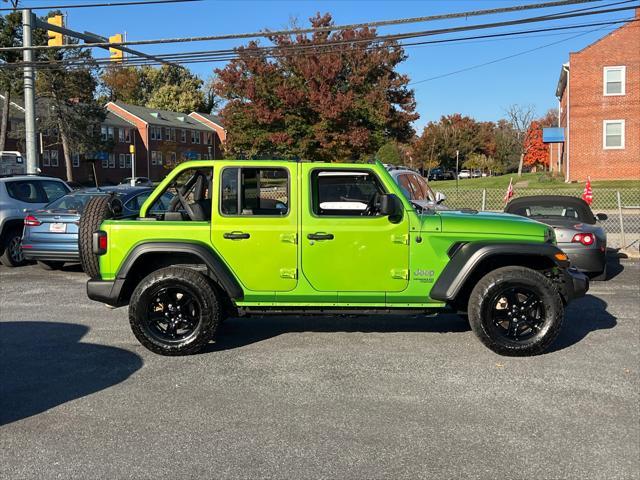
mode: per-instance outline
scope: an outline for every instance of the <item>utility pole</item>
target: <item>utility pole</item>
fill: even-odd
[[[33,16],[31,10],[25,8],[22,12],[23,30],[23,59],[25,63],[24,70],[24,95],[25,117],[25,136],[27,167],[27,174],[33,174],[37,173],[38,164],[37,149],[37,137],[35,117],[35,93],[33,60],[32,41],[32,28]]]
[[[459,150],[456,150],[456,198],[458,195],[458,184],[459,162]]]

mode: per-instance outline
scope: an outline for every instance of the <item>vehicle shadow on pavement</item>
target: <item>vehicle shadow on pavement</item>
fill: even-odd
[[[565,318],[560,335],[548,351],[549,353],[564,349],[579,342],[593,331],[614,328],[617,324],[617,318],[607,311],[607,303],[601,299],[592,295],[587,295],[570,304],[566,310]]]
[[[64,403],[110,387],[125,380],[143,365],[142,358],[135,353],[119,348],[79,342],[88,331],[88,327],[76,324],[34,321],[30,322],[0,322],[0,426],[40,413]]]
[[[470,327],[466,319],[454,314],[440,314],[435,316],[405,315],[378,315],[353,317],[329,316],[282,316],[274,315],[259,317],[233,318],[229,319],[219,327],[215,342],[208,345],[201,353],[208,353],[238,348],[265,340],[286,333],[300,333],[305,332],[334,333],[344,332],[351,333],[401,333],[405,332],[446,333],[455,333],[468,332]]]
[[[620,258],[617,254],[613,255],[607,255],[607,266],[606,281],[610,280],[621,274],[624,269],[624,265],[621,263]]]

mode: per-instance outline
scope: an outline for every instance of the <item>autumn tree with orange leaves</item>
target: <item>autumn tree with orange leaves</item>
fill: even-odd
[[[214,90],[226,103],[220,114],[228,132],[226,145],[227,155],[254,158],[297,158],[327,161],[354,161],[372,158],[381,146],[390,141],[407,142],[415,135],[410,123],[418,118],[413,91],[407,87],[409,79],[394,69],[406,58],[403,49],[395,42],[378,40],[375,29],[363,28],[354,30],[316,31],[311,34],[275,35],[269,39],[275,45],[267,51],[255,41],[236,50],[238,57],[215,72]],[[334,24],[330,14],[318,15],[310,19],[312,27],[329,27]]]
[[[542,126],[539,121],[533,121],[530,125],[525,138],[524,147],[525,152],[524,157],[524,164],[530,167],[537,166],[547,167],[549,164],[549,145],[544,143],[543,142],[543,135]]]

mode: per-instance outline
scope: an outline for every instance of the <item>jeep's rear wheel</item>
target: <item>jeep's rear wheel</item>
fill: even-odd
[[[78,240],[79,254],[83,271],[92,279],[99,278],[100,273],[98,256],[93,253],[92,241],[93,233],[99,229],[103,221],[112,217],[111,211],[109,207],[109,196],[101,195],[90,199],[87,203],[80,218],[78,232]]]
[[[514,266],[497,269],[484,276],[471,292],[468,310],[470,323],[473,331],[486,346],[495,352],[503,355],[518,356],[536,355],[546,350],[556,338],[560,331],[564,314],[563,304],[560,296],[550,280],[539,272],[528,268]]]
[[[143,279],[133,292],[130,302],[129,319],[134,335],[149,350],[162,355],[186,355],[198,352],[213,338],[220,320],[220,302],[215,291],[203,275],[187,268],[169,267],[155,271]]]

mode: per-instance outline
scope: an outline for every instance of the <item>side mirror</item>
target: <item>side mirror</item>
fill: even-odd
[[[602,221],[604,221],[608,219],[608,215],[603,213],[597,213],[595,216],[597,220]]]
[[[446,196],[445,194],[439,191],[436,191],[435,194],[435,200],[436,204],[439,204],[445,201],[447,197]]]
[[[399,198],[394,194],[384,194],[380,196],[379,203],[379,213],[384,216],[394,217],[402,214],[402,204]]]

